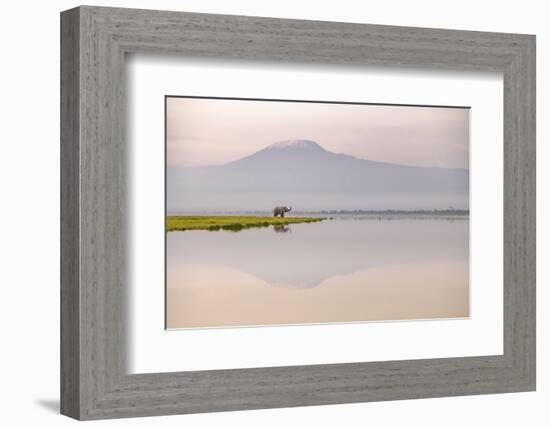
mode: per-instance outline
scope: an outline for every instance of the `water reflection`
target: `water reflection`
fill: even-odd
[[[273,226],[273,230],[277,233],[286,233],[291,231],[291,229],[290,225],[280,224],[274,224]]]
[[[167,233],[167,292],[168,324],[170,328],[188,327],[328,322],[339,321],[443,317],[463,317],[468,315],[468,220],[460,219],[447,220],[435,219],[412,220],[395,218],[388,222],[384,219],[353,217],[315,223],[273,227],[273,232],[268,229],[251,229],[238,233],[198,231]]]

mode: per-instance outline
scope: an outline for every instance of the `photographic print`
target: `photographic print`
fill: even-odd
[[[282,100],[165,96],[166,147],[166,329],[337,323],[373,321],[467,318],[469,314],[469,108],[458,106],[426,106]]]

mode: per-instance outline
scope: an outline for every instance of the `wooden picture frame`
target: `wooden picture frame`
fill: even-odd
[[[535,390],[535,36],[529,35],[492,33],[188,13],[83,6],[61,13],[61,413],[80,420],[314,405],[478,394]],[[155,53],[208,57],[254,59],[326,64],[406,66],[456,70],[490,70],[504,73],[504,330],[503,355],[451,358],[145,374],[126,374],[125,278],[126,274],[125,197],[126,179],[125,164],[124,59],[126,53]]]

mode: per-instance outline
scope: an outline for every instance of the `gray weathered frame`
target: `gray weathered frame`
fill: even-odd
[[[78,420],[315,405],[474,394],[527,391],[535,389],[535,36],[527,35],[416,28],[95,7],[84,6],[61,13],[61,412]],[[124,59],[126,53],[165,53],[191,56],[293,61],[299,63],[410,66],[458,70],[487,70],[503,72],[504,80],[504,354],[492,356],[166,373],[128,375],[125,370],[125,212]]]

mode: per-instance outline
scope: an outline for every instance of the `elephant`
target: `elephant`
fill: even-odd
[[[289,212],[292,210],[292,206],[288,207],[284,206],[279,206],[281,207],[275,207],[273,211],[274,215],[274,217],[278,217],[279,215],[281,218],[285,218],[284,217],[285,212]]]

